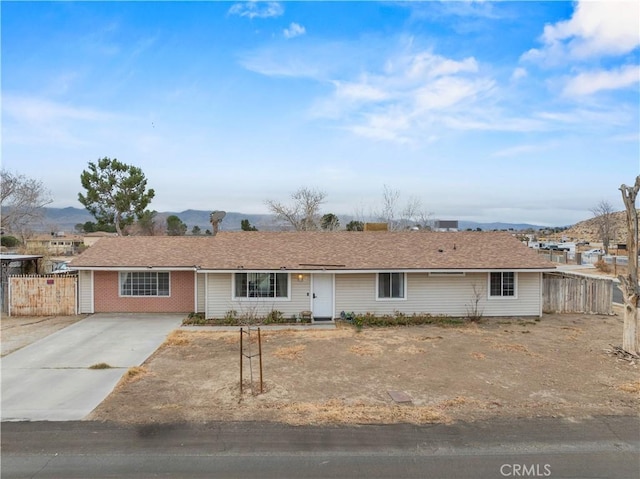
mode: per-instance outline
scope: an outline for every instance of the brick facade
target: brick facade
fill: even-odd
[[[121,297],[119,293],[119,273],[114,271],[94,271],[94,312],[170,313],[187,313],[195,310],[195,273],[190,271],[170,271],[170,297]]]

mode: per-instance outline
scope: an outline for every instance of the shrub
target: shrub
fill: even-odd
[[[2,235],[0,238],[0,245],[9,248],[13,248],[19,246],[21,243],[19,239],[13,236],[9,235]]]
[[[436,324],[442,326],[453,326],[465,324],[465,320],[461,318],[456,318],[445,316],[435,316],[428,314],[416,314],[408,315],[402,312],[397,311],[392,314],[378,316],[369,312],[362,314],[354,314],[350,322],[359,330],[365,327],[382,327],[411,326],[429,324]],[[349,318],[348,313],[345,313],[345,318]]]
[[[287,323],[288,321],[284,316],[282,312],[274,309],[270,311],[262,321],[263,324],[284,323]]]
[[[238,314],[236,310],[230,310],[225,313],[224,319],[228,321],[237,321],[238,317]]]
[[[343,320],[350,322],[354,321],[353,320],[356,316],[354,312],[348,312],[342,311],[340,314],[340,318]]]
[[[594,265],[598,270],[604,273],[608,273],[611,271],[611,267],[602,259],[599,259]]]

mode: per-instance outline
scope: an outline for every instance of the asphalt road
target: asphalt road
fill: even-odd
[[[231,478],[405,478],[493,478],[516,477],[585,478],[640,478],[640,419],[636,417],[604,417],[586,420],[548,419],[497,421],[423,426],[295,427],[269,423],[216,423],[196,425],[128,426],[88,422],[28,422],[2,423],[2,478]]]

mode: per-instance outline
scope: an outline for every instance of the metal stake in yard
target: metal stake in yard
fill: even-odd
[[[243,361],[245,357],[249,360],[250,380],[251,389],[253,394],[253,379],[252,358],[258,355],[259,359],[260,387],[260,394],[263,393],[263,372],[262,359],[261,338],[260,327],[257,328],[258,338],[257,336],[258,344],[258,353],[253,355],[251,348],[251,327],[247,327],[247,330],[240,328],[240,391],[241,397],[243,390]],[[246,353],[244,347],[243,338],[243,334],[247,334],[249,339],[248,344],[248,350]]]

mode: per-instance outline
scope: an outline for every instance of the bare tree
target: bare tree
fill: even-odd
[[[2,228],[21,235],[24,239],[29,223],[43,218],[43,207],[52,202],[50,194],[41,181],[29,178],[24,175],[13,173],[3,169],[1,173],[0,192],[0,207],[2,211],[0,222]]]
[[[613,206],[607,200],[601,200],[591,211],[595,217],[595,221],[598,229],[598,234],[606,254],[608,254],[611,240],[613,239],[616,233],[615,228],[615,218]]]
[[[395,190],[384,184],[383,191],[383,199],[382,210],[377,215],[380,220],[387,223],[389,230],[393,231],[398,229],[397,214],[398,203],[400,196],[399,190]]]
[[[433,230],[434,226],[434,213],[423,209],[418,212],[417,223],[421,230],[429,231]]]
[[[320,213],[320,207],[324,202],[326,197],[326,193],[316,189],[302,187],[291,195],[293,203],[289,205],[272,200],[268,200],[264,203],[276,218],[290,225],[297,231],[315,231],[320,229],[321,216]]]
[[[422,229],[430,229],[432,221],[431,218],[433,214],[425,210],[421,201],[418,197],[414,196],[410,197],[404,207],[399,206],[401,194],[399,190],[394,190],[385,185],[383,191],[383,201],[382,210],[375,214],[380,220],[386,222],[390,231],[407,229],[411,227],[417,226]]]
[[[626,208],[627,234],[628,272],[627,276],[620,275],[620,288],[623,293],[624,307],[623,342],[622,347],[625,351],[640,355],[640,313],[639,309],[640,299],[640,288],[638,284],[638,215],[635,204],[637,195],[640,190],[640,176],[637,176],[633,187],[623,185],[619,188]]]

